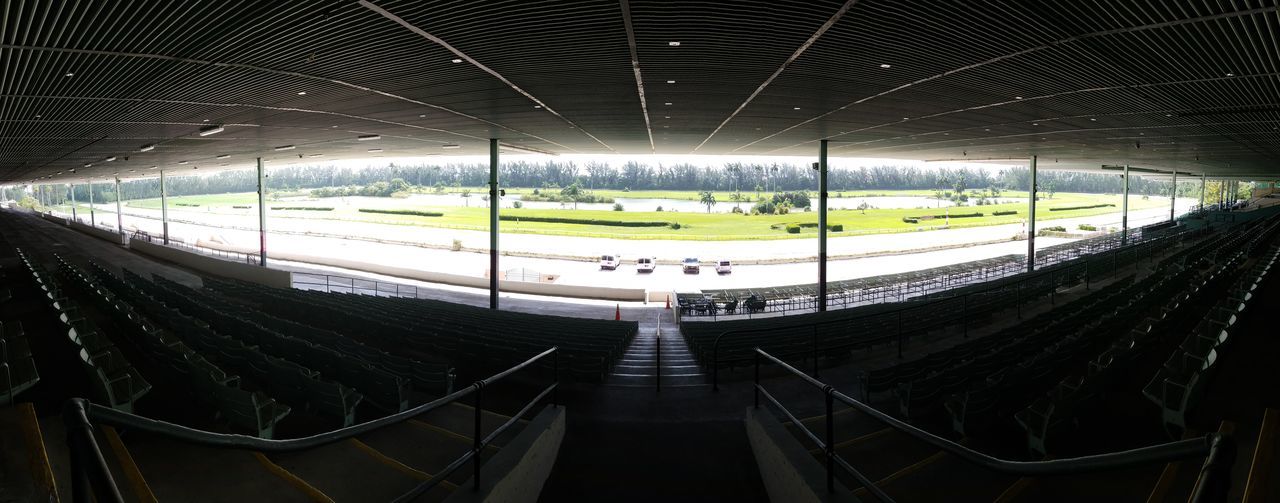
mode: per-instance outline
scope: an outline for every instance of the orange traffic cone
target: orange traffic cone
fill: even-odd
[[[620,313],[620,305],[616,305],[615,316],[615,321],[619,321],[621,320]]]
[[[667,295],[666,298],[666,304],[665,308],[666,310],[670,310],[671,309],[670,300],[670,295]]]

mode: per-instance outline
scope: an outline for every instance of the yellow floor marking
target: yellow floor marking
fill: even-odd
[[[118,433],[112,426],[103,425],[99,427],[103,432],[125,476],[128,480],[137,498],[141,501],[154,503],[158,501],[132,457],[130,452],[124,444]]]
[[[320,503],[335,503],[334,500],[304,480],[280,466],[276,464],[260,452],[253,452],[253,454],[266,469],[304,493],[313,501]]]
[[[389,466],[394,469],[419,480],[430,480],[434,475],[408,466],[399,461],[389,457],[376,449],[356,439],[353,438],[348,441],[360,450],[364,452],[380,462]],[[450,490],[455,490],[458,486],[447,480],[441,480],[440,485]]]
[[[48,459],[43,437],[32,403],[22,403],[17,406],[23,431],[24,440],[27,445],[28,461],[33,475],[37,478],[36,483],[45,490],[46,494],[52,497],[54,503],[58,501],[55,479]]]

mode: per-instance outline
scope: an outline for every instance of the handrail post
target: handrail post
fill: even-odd
[[[80,399],[71,399],[63,406],[63,419],[68,435],[67,440],[71,456],[73,491],[72,500],[77,503],[87,503],[95,501],[99,503],[123,503],[123,498],[107,467],[106,462],[94,438],[92,425],[88,419],[85,407],[88,400]]]
[[[476,387],[475,398],[474,418],[473,457],[473,491],[478,491],[480,487],[480,470],[482,450],[482,428],[481,424],[482,398],[484,385],[484,381],[477,381],[474,386]]]
[[[755,384],[753,389],[754,395],[754,408],[759,409],[760,387],[760,351],[757,347],[754,352],[754,382]]]
[[[660,326],[659,328],[659,332],[656,337],[655,369],[656,387],[657,392],[661,392],[661,343]]]
[[[834,398],[833,394],[834,388],[828,385],[823,390],[825,396],[826,418],[826,443],[825,447],[826,459],[826,475],[827,489],[829,493],[834,493],[834,459],[835,455],[834,434],[834,421],[833,410]]]

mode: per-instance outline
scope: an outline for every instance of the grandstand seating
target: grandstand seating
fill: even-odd
[[[34,386],[39,380],[39,374],[21,323],[17,321],[13,321],[6,323],[0,321],[0,380],[0,405],[12,403],[14,396]]]
[[[560,362],[573,376],[586,381],[599,381],[618,359],[637,330],[637,323],[535,315],[506,311],[495,311],[463,305],[418,299],[386,298],[359,295],[276,289],[239,282],[212,280],[205,283],[215,291],[263,305],[271,305],[278,316],[324,330],[342,334],[381,349],[412,352],[428,357],[443,357],[475,372],[508,367],[555,345],[562,351]]]

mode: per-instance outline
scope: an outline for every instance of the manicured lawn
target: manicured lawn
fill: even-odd
[[[815,227],[804,228],[800,234],[788,234],[784,224],[817,223],[817,213],[800,211],[784,215],[748,215],[729,213],[674,212],[625,212],[592,210],[504,208],[502,214],[517,220],[503,220],[501,227],[504,232],[643,239],[729,240],[811,238],[817,231]],[[267,206],[322,206],[336,209],[324,212],[280,210],[270,211],[272,218],[330,219],[477,230],[488,230],[488,204],[476,198],[472,207],[429,206],[395,198],[327,198],[315,200],[268,201]],[[845,231],[830,233],[834,237],[859,234],[907,232],[946,225],[946,218],[923,220],[918,224],[904,223],[902,218],[947,214],[948,208],[908,209],[830,210],[828,224],[843,225]],[[1120,211],[1120,195],[1057,193],[1053,199],[1040,199],[1037,208],[1037,219],[1044,220],[1089,216]],[[256,193],[170,197],[170,211],[227,213],[234,214],[256,212],[256,209],[237,209],[233,205],[256,205]],[[952,214],[982,212],[982,217],[950,219],[951,228],[1019,223],[1026,219],[1026,203],[950,208]],[[521,217],[552,217],[626,222],[659,221],[679,223],[680,228],[660,227],[637,227],[520,221]],[[443,212],[443,217],[429,217],[358,212],[359,207],[372,207]],[[696,192],[645,191],[618,192],[619,196],[696,199]],[[1167,202],[1130,197],[1130,210],[1137,210],[1164,206]],[[159,199],[126,201],[129,207],[159,209]],[[905,196],[930,191],[867,191],[867,195]],[[1053,208],[1107,204],[1116,206],[1066,211],[1049,211]],[[995,211],[1018,211],[1013,215],[993,216]],[[1009,197],[1026,196],[1010,190],[1001,195]],[[180,203],[200,206],[176,206]],[[726,200],[718,204],[733,204]]]

